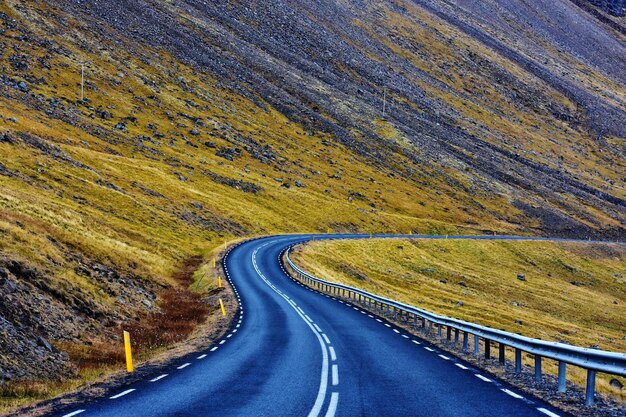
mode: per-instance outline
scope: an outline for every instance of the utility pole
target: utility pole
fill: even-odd
[[[384,120],[385,117],[386,105],[386,87],[383,87],[383,110],[382,114]]]
[[[81,63],[81,103],[84,99],[84,63]]]

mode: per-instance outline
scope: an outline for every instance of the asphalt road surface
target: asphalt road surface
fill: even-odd
[[[55,415],[104,417],[135,416],[421,416],[427,417],[472,416],[563,416],[568,415],[538,399],[523,393],[498,379],[373,315],[356,307],[313,291],[290,279],[282,269],[278,257],[290,245],[311,239],[310,234],[267,237],[247,242],[233,249],[224,260],[230,280],[240,301],[240,312],[226,336],[207,349],[177,360],[140,382],[119,388],[92,402],[72,406]],[[364,236],[326,235],[315,238],[358,237]],[[483,239],[503,239],[490,236]]]

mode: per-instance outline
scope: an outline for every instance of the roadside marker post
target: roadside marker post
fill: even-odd
[[[126,331],[123,332],[124,338],[125,351],[126,359],[127,371],[130,372],[134,372],[133,362],[132,358],[132,354],[130,338],[130,333]]]
[[[224,304],[221,298],[220,297],[219,301],[222,313],[224,317],[226,316],[226,312]]]
[[[218,288],[222,288],[222,280],[221,276],[218,276]]]

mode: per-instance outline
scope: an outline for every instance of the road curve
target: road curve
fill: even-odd
[[[523,393],[492,376],[379,318],[343,302],[315,292],[290,279],[282,269],[279,259],[282,252],[291,245],[314,238],[363,238],[359,235],[287,235],[267,237],[246,242],[233,249],[225,259],[225,266],[240,303],[240,311],[227,336],[206,350],[178,359],[144,380],[118,389],[92,402],[68,406],[55,416],[292,416],[481,416],[564,416],[568,415],[538,399]],[[471,239],[525,239],[529,238],[484,236]],[[443,238],[428,236],[418,236],[422,238]]]

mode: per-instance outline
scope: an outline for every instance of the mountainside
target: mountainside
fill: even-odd
[[[0,347],[2,355],[0,383],[74,375],[70,365],[100,355],[103,340],[118,340],[120,325],[167,311],[167,290],[213,308],[214,296],[197,297],[188,290],[190,265],[198,265],[228,239],[267,233],[306,231],[418,232],[423,233],[531,233],[556,236],[626,238],[626,22],[582,2],[565,0],[405,1],[342,0],[253,2],[170,0],[29,1],[7,0],[0,4],[0,286]],[[35,357],[57,364],[50,372],[38,373],[36,367],[23,367]],[[205,281],[197,291],[215,291],[213,282]],[[84,93],[80,88],[84,64]]]

